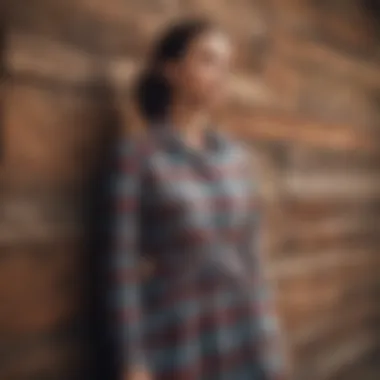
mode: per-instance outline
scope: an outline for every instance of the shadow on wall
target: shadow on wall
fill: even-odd
[[[378,30],[379,38],[380,36],[380,2],[377,0],[364,0],[363,2],[363,6],[365,10],[369,13],[370,17],[372,17],[374,23]]]
[[[109,338],[108,329],[108,320],[106,304],[107,283],[106,272],[107,255],[111,250],[112,215],[112,191],[110,187],[112,172],[115,162],[115,147],[120,135],[121,123],[116,106],[113,102],[114,97],[110,87],[105,83],[98,82],[99,97],[103,102],[100,118],[102,124],[99,129],[105,134],[99,140],[101,145],[89,180],[83,193],[83,207],[84,213],[86,261],[88,277],[89,292],[87,314],[84,321],[87,333],[86,340],[89,345],[91,354],[90,360],[89,377],[93,380],[116,379],[117,368],[114,342]]]
[[[6,35],[5,29],[6,29],[4,17],[0,18],[0,165],[3,160],[4,150],[4,138],[3,117],[4,119],[3,113],[4,113],[3,109],[4,105],[4,93],[2,84],[4,83],[4,78],[6,74],[5,63]],[[1,13],[1,7],[0,10]]]

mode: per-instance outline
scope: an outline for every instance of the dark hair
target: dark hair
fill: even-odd
[[[207,20],[199,20],[198,19],[184,21],[174,25],[166,31],[155,47],[147,68],[138,81],[135,90],[135,98],[139,109],[143,117],[150,122],[156,122],[161,121],[166,118],[171,101],[172,92],[169,84],[162,72],[162,68],[165,63],[172,61],[181,60],[185,54],[190,43],[198,36],[207,31],[215,29],[215,25]]]

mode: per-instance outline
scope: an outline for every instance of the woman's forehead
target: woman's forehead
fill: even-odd
[[[215,31],[210,31],[202,34],[193,40],[189,47],[188,52],[201,51],[211,51],[218,54],[229,56],[232,52],[232,47],[231,42],[228,37],[227,34],[221,31],[213,30]]]

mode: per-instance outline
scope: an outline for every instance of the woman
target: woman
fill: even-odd
[[[221,105],[225,92],[231,59],[231,45],[226,35],[212,24],[204,21],[188,21],[172,27],[156,47],[147,70],[138,83],[136,90],[136,102],[148,125],[147,131],[123,142],[120,153],[120,165],[117,182],[117,245],[112,258],[112,277],[116,280],[113,289],[118,317],[114,334],[119,338],[123,379],[134,380],[150,379],[159,380],[256,380],[281,378],[281,365],[275,320],[269,309],[261,303],[267,300],[267,289],[258,283],[257,252],[251,252],[249,243],[257,229],[258,212],[249,172],[249,161],[244,149],[218,131],[209,121],[209,115],[214,108]],[[141,273],[142,262],[148,263],[149,272]]]

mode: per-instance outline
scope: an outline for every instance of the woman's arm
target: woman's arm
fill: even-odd
[[[265,257],[263,242],[264,207],[258,186],[258,171],[252,173],[252,162],[246,162],[248,168],[247,175],[247,179],[249,183],[249,197],[250,201],[249,206],[250,211],[245,242],[245,250],[252,268],[253,290],[253,302],[257,317],[257,326],[259,338],[258,345],[263,368],[268,380],[289,379],[289,364],[287,358],[286,348],[284,342],[284,336],[279,324],[278,315],[275,305],[274,293],[271,282],[266,273]]]
[[[261,355],[262,364],[268,379],[269,380],[279,380],[288,379],[288,364],[286,358],[286,350],[284,344],[283,334],[279,324],[278,315],[275,304],[274,293],[270,279],[266,276],[261,239],[262,216],[259,210],[252,210],[251,232],[249,238],[251,242],[249,253],[252,257],[254,303],[257,317],[257,324],[259,336],[259,351]],[[255,200],[256,208],[258,200]]]
[[[146,373],[148,368],[142,343],[142,326],[143,314],[140,299],[140,281],[139,270],[140,256],[138,240],[139,236],[139,196],[142,172],[141,156],[136,143],[126,142],[121,148],[118,159],[118,170],[115,182],[116,188],[116,209],[115,246],[111,258],[112,302],[112,308],[115,313],[116,337],[120,344],[122,366],[127,379],[147,379]]]

